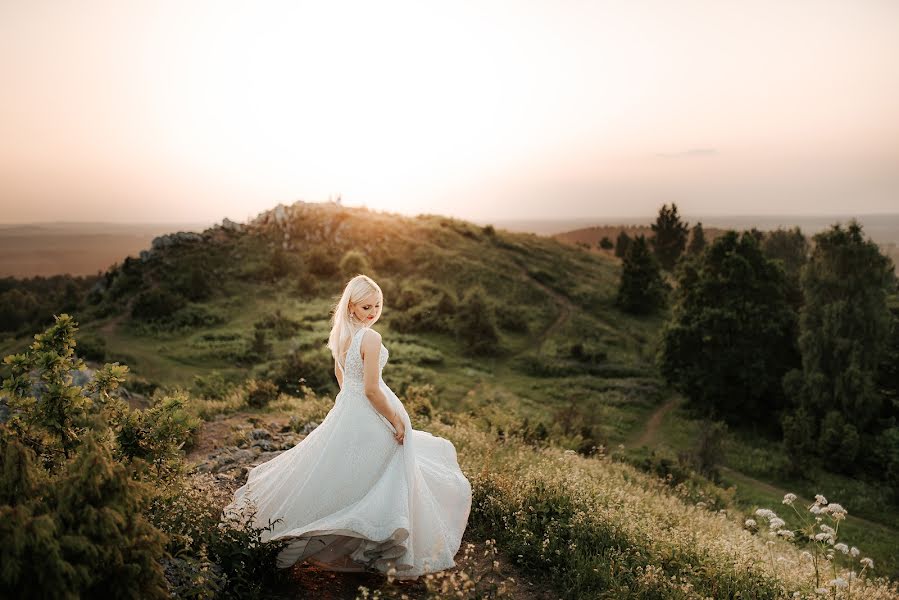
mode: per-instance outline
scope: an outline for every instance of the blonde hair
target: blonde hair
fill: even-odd
[[[354,335],[365,326],[349,314],[349,303],[357,304],[372,294],[375,293],[383,308],[383,292],[376,282],[366,275],[359,274],[348,281],[341,296],[331,308],[331,330],[329,335],[328,346],[341,372],[345,371],[346,356]],[[380,312],[374,320],[377,321],[380,317]]]

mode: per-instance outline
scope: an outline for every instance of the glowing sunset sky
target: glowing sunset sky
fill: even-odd
[[[899,211],[899,3],[894,0],[645,0],[595,1],[302,2],[1,0],[0,9],[0,223],[55,220],[164,221],[243,220],[280,202],[319,201],[341,193],[344,203],[411,214],[431,212],[473,219],[650,215],[664,202],[677,202],[683,214],[824,214]]]

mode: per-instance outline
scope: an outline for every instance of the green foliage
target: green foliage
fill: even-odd
[[[781,261],[788,277],[798,283],[802,268],[808,260],[809,244],[808,240],[798,226],[788,230],[780,228],[767,233],[762,244],[762,250],[769,259]]]
[[[893,411],[876,385],[881,361],[887,353],[893,318],[886,304],[887,295],[896,288],[892,261],[881,253],[873,241],[863,239],[861,226],[853,219],[845,230],[839,223],[814,236],[815,248],[801,275],[802,292],[805,299],[799,318],[799,346],[802,356],[802,367],[784,379],[784,386],[792,399],[797,412],[802,409],[814,421],[799,429],[792,421],[785,424],[792,427],[788,446],[815,447],[818,454],[846,472],[854,468],[860,445],[859,435],[879,430],[878,418],[886,417]],[[811,437],[806,440],[796,439],[800,432]]]
[[[644,236],[640,235],[630,243],[628,251],[624,258],[619,287],[616,299],[616,305],[628,312],[636,314],[646,314],[654,312],[665,305],[669,287],[662,279],[658,262],[649,250]]]
[[[333,359],[326,348],[320,348],[313,351],[306,351],[296,348],[287,353],[285,357],[267,370],[263,377],[276,385],[280,391],[294,395],[302,393],[303,382],[317,392],[329,392],[336,383],[333,377]]]
[[[171,317],[173,313],[186,306],[187,302],[183,296],[166,288],[156,287],[140,293],[135,298],[131,310],[131,316],[135,319],[142,321],[159,321]]]
[[[603,236],[601,240],[598,243],[599,248],[605,250],[611,250],[614,246],[613,242],[607,236]]]
[[[615,256],[623,259],[626,255],[628,251],[630,244],[632,240],[623,229],[619,234],[616,240],[615,247]]]
[[[264,317],[254,323],[254,328],[262,330],[270,330],[277,339],[282,340],[287,339],[296,334],[303,328],[303,324],[282,314],[281,309],[276,309],[274,313],[265,315]]]
[[[275,559],[285,542],[262,541],[265,532],[273,530],[271,524],[261,527],[253,527],[253,510],[243,513],[243,520],[237,519],[235,515],[224,515],[221,508],[231,500],[229,493],[218,486],[211,474],[196,474],[162,481],[147,511],[150,520],[168,536],[167,550],[173,558],[167,562],[173,589],[180,597],[197,598],[264,598],[269,585],[282,580],[284,571],[276,568]]]
[[[192,302],[197,302],[205,300],[211,297],[213,293],[213,288],[209,269],[206,265],[185,261],[185,269],[172,270],[169,276],[168,289]]]
[[[83,335],[79,341],[76,353],[83,359],[98,362],[106,360],[107,356],[107,347],[105,339],[96,335]]]
[[[262,379],[253,379],[248,382],[246,390],[248,405],[255,408],[262,408],[268,405],[269,403],[277,398],[280,392],[277,385],[273,382]]]
[[[465,351],[475,355],[493,355],[498,351],[499,341],[499,334],[496,324],[496,318],[492,307],[488,301],[486,292],[483,286],[476,284],[466,291],[458,307],[456,316],[457,334],[465,346]]]
[[[687,254],[695,256],[699,254],[706,248],[706,243],[704,231],[701,222],[697,222],[692,229],[689,243],[687,247]]]
[[[458,303],[453,292],[424,277],[404,281],[396,294],[396,299],[392,302],[396,309],[388,318],[392,329],[404,333],[423,333],[428,332],[453,333],[455,329],[455,320],[458,308]]]
[[[201,421],[184,409],[188,398],[184,392],[179,392],[174,395],[156,398],[153,405],[144,410],[129,411],[118,424],[116,457],[129,460],[140,459],[154,467],[157,477],[179,468],[183,447],[188,449],[196,443]]]
[[[688,234],[688,224],[681,221],[677,211],[677,205],[673,203],[670,210],[665,204],[659,211],[656,221],[651,227],[654,234],[650,240],[654,253],[660,264],[665,269],[671,271],[684,251]]]
[[[227,379],[224,374],[217,370],[213,370],[206,375],[202,375],[198,374],[194,376],[191,388],[192,393],[199,398],[212,399],[221,399],[231,393],[235,387],[235,383]]]
[[[142,516],[149,497],[149,486],[133,479],[125,466],[114,461],[108,449],[92,434],[85,436],[82,449],[51,478],[36,465],[34,453],[19,442],[3,428],[0,432],[0,454],[3,462],[0,474],[0,531],[4,540],[0,573],[0,596],[23,598],[69,598],[96,597],[169,598],[161,565],[166,537]]]
[[[770,418],[770,411],[778,411],[785,403],[780,382],[785,372],[798,362],[795,347],[796,316],[786,301],[784,270],[763,256],[753,234],[728,231],[696,258],[682,261],[677,273],[678,284],[672,318],[663,328],[657,359],[661,373],[671,385],[686,395],[692,407],[712,418],[722,417],[731,424],[745,420],[765,420]]]
[[[366,255],[357,250],[349,250],[340,258],[339,267],[340,272],[344,278],[349,279],[359,274],[365,274],[371,276],[371,267]]]
[[[328,279],[336,276],[340,273],[340,268],[338,262],[333,253],[328,249],[317,245],[310,248],[304,255],[305,261],[309,272],[316,276],[322,277]]]

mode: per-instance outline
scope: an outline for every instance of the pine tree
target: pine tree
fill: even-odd
[[[669,288],[662,278],[658,262],[649,250],[646,240],[643,235],[639,235],[630,243],[628,252],[624,258],[616,303],[621,309],[634,314],[649,314],[664,306]]]
[[[687,248],[687,253],[694,256],[701,253],[706,246],[706,242],[703,228],[701,222],[697,222],[697,224],[692,228],[692,232],[689,244]]]
[[[616,240],[615,247],[615,256],[623,259],[626,255],[630,244],[632,240],[623,229],[619,234]]]
[[[670,211],[665,204],[661,209],[655,223],[651,227],[655,235],[650,239],[655,256],[664,269],[671,271],[684,251],[686,244],[688,232],[688,223],[682,222],[677,213],[677,206],[673,202]]]

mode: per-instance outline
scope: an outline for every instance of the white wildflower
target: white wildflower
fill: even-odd
[[[791,505],[797,498],[796,494],[790,493],[786,493],[788,494],[785,494],[782,502],[787,505]]]
[[[785,525],[785,521],[782,519],[777,517],[773,517],[769,522],[769,527],[771,530],[775,530],[779,529]]]
[[[844,588],[848,586],[848,582],[841,577],[837,577],[836,579],[832,579],[829,583],[830,586],[840,588]]]
[[[857,547],[853,546],[852,546],[850,550],[850,556],[855,557],[857,557],[860,553],[859,549]]]
[[[781,529],[775,534],[789,540],[794,540],[795,536],[794,532],[788,529]]]
[[[861,560],[860,562],[864,567],[869,568],[873,568],[874,564],[872,559],[867,557],[862,559]]]
[[[744,523],[747,528],[753,528],[757,527],[757,523],[754,519],[748,518]]]
[[[819,494],[818,493],[815,497],[815,502],[818,504],[822,505],[826,505],[827,504],[827,500],[826,499],[823,495]]]
[[[849,554],[849,548],[847,544],[840,542],[842,543],[835,544],[834,549],[841,552],[845,554]]]
[[[755,515],[764,518],[768,519],[775,518],[776,514],[772,510],[764,508],[760,508],[755,511]]]
[[[844,519],[847,513],[847,512],[840,504],[832,503],[822,509],[822,511],[828,511],[834,519],[839,520]]]

